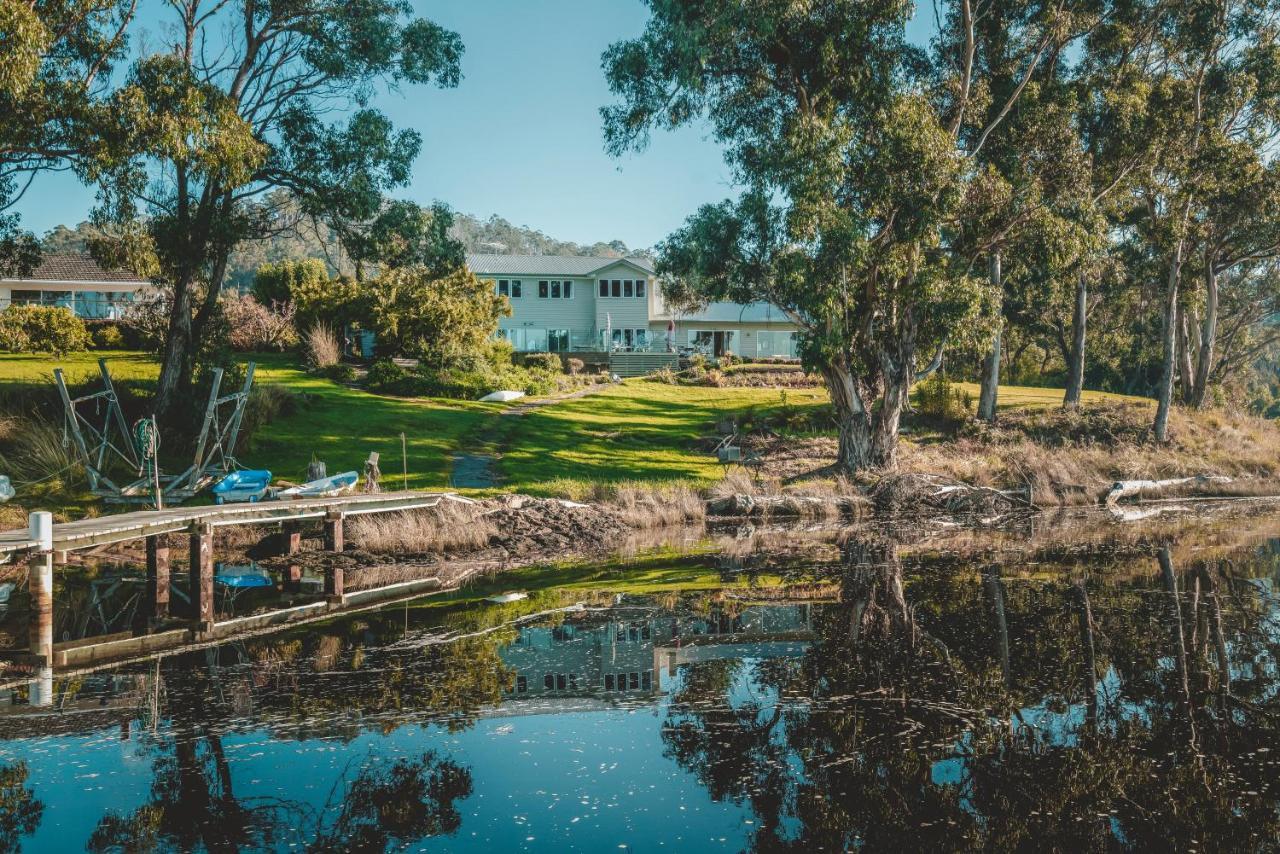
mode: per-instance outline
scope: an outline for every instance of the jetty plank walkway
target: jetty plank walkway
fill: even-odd
[[[322,518],[335,513],[348,516],[406,510],[436,506],[442,501],[469,501],[453,492],[408,492],[356,494],[331,497],[187,507],[162,510],[144,510],[54,524],[53,529],[53,551],[70,551],[188,530],[194,524],[207,524],[215,527],[260,524]],[[31,551],[38,546],[26,529],[0,532],[0,554]]]

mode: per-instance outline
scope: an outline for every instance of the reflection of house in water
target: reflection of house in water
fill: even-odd
[[[812,636],[810,604],[748,606],[733,614],[717,610],[706,616],[636,608],[615,608],[605,612],[573,614],[558,626],[522,627],[516,640],[499,652],[504,663],[514,671],[507,699],[589,697],[607,700],[650,696],[663,690],[660,682],[663,668],[673,675],[678,664],[719,658],[775,657],[801,654]]]

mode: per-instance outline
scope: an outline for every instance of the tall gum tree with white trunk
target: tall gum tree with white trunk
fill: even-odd
[[[742,188],[739,198],[701,208],[660,246],[659,271],[669,278],[672,300],[697,303],[721,299],[771,302],[784,310],[800,328],[803,357],[827,382],[839,430],[838,468],[848,473],[895,465],[899,422],[913,382],[937,366],[948,340],[975,344],[984,336],[995,300],[971,236],[961,239],[962,222],[975,182],[982,178],[978,157],[991,136],[1016,108],[1035,74],[1081,26],[1085,11],[1066,2],[1020,3],[1003,10],[1011,28],[997,64],[1013,85],[998,97],[990,85],[993,67],[978,29],[995,7],[991,0],[953,0],[942,6],[939,30],[927,48],[905,38],[914,5],[900,0],[793,2],[785,0],[650,0],[651,17],[642,36],[612,45],[603,56],[606,78],[618,101],[602,109],[606,146],[614,154],[644,147],[653,128],[672,128],[706,117]]]

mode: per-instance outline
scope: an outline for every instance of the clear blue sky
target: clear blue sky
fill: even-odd
[[[556,238],[584,242],[621,239],[631,247],[650,247],[674,229],[700,204],[731,196],[730,173],[705,128],[656,134],[648,151],[616,160],[604,154],[598,108],[611,100],[600,69],[600,54],[612,41],[640,34],[648,14],[640,0],[416,0],[417,12],[461,34],[465,47],[462,84],[452,91],[413,86],[380,98],[376,104],[399,126],[417,128],[424,142],[411,185],[397,194],[423,203],[441,199],[456,210],[485,217],[495,213],[517,224],[537,228]],[[60,223],[72,225],[87,218],[95,193],[64,173],[40,177],[18,207],[26,227],[40,234]]]

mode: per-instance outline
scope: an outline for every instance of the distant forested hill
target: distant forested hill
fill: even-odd
[[[555,239],[538,230],[525,226],[517,226],[496,215],[483,219],[465,214],[456,214],[452,233],[469,252],[500,254],[591,255],[618,257],[646,252],[633,252],[620,240],[583,244]],[[255,272],[262,264],[297,258],[320,258],[326,262],[332,272],[352,273],[350,266],[326,228],[321,224],[317,228],[306,222],[302,227],[285,229],[270,239],[243,244],[234,252],[230,260],[229,281],[233,286],[247,287],[252,281]],[[87,241],[94,233],[93,227],[85,221],[73,228],[59,225],[44,236],[42,244],[46,252],[85,251]]]

